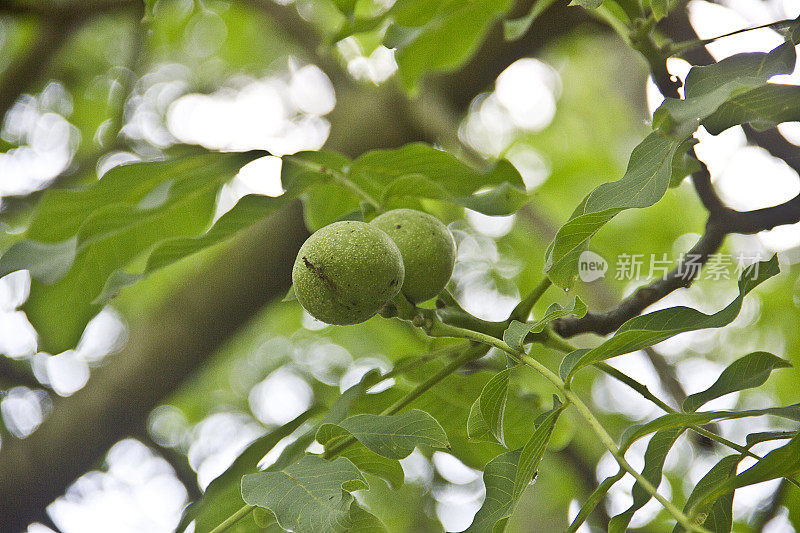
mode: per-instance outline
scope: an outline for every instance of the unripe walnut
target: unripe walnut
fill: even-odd
[[[385,213],[375,218],[371,223],[388,234],[396,244],[402,255],[405,268],[405,280],[400,291],[412,302],[417,303],[433,298],[441,292],[451,278],[455,262],[456,248],[452,234],[446,226],[435,217],[423,212],[411,209],[396,209]]]
[[[301,247],[293,267],[292,276],[295,295],[303,307],[314,317],[329,324],[344,325],[360,323],[375,315],[388,301],[398,294],[404,279],[404,268],[401,254],[398,248],[388,235],[378,228],[362,222],[346,221],[331,224],[322,228],[309,237]]]

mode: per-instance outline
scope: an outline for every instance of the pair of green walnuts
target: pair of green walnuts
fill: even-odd
[[[300,248],[292,273],[295,295],[305,310],[314,317],[329,324],[344,325],[360,323],[372,317],[400,292],[413,304],[431,299],[442,291],[452,275],[456,253],[455,241],[448,228],[436,218],[426,213],[410,209],[395,209],[380,215],[369,223],[354,221],[337,222],[324,227],[310,236]]]

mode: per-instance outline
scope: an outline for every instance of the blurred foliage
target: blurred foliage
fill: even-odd
[[[608,259],[628,254],[655,254],[674,263],[703,230],[706,214],[677,161],[702,120],[714,134],[745,121],[761,127],[799,118],[795,91],[767,83],[770,76],[793,70],[793,42],[769,54],[742,56],[690,74],[686,99],[667,101],[652,121],[643,99],[649,65],[618,36],[577,28],[535,54],[553,78],[554,115],[542,127],[503,127],[504,142],[490,150],[463,133],[500,88],[477,96],[461,128],[465,148],[412,143],[350,158],[326,148],[282,156],[282,196],[243,194],[223,208],[223,194],[240,168],[266,151],[225,154],[182,143],[168,123],[172,103],[185,94],[233,94],[247,82],[285,79],[307,60],[338,68],[332,79],[345,77],[348,42],[362,61],[391,47],[402,98],[414,106],[430,89],[426,77],[461,67],[513,4],[507,0],[479,2],[455,0],[301,0],[289,7],[258,0],[245,2],[157,0],[145,12],[114,12],[84,21],[55,52],[47,70],[13,109],[62,117],[68,126],[67,162],[50,190],[47,180],[11,199],[0,221],[9,230],[0,240],[0,276],[24,268],[32,271],[31,295],[23,307],[38,333],[39,349],[59,353],[76,347],[89,320],[108,303],[134,328],[193,273],[231,251],[237,235],[297,197],[311,231],[340,219],[370,220],[382,208],[411,207],[431,212],[451,224],[461,254],[450,289],[464,309],[489,320],[501,319],[548,274],[557,286],[533,306],[531,323],[504,336],[513,351],[494,349],[448,373],[429,390],[416,394],[429,378],[446,371],[468,343],[432,337],[405,322],[377,317],[353,327],[330,327],[311,319],[295,301],[271,303],[231,338],[149,418],[150,437],[166,453],[177,452],[199,475],[206,494],[186,510],[181,526],[195,519],[196,531],[210,531],[247,502],[259,506],[230,531],[322,530],[432,532],[454,523],[478,531],[562,530],[608,472],[606,448],[576,410],[563,408],[551,384],[513,355],[527,334],[555,318],[609,308],[636,287],[610,270],[602,281],[575,284],[578,253],[587,247]],[[689,511],[731,513],[731,489],[798,473],[798,436],[776,434],[773,448],[755,447],[764,459],[738,477],[726,449],[692,446],[688,426],[769,413],[769,430],[796,430],[800,355],[800,270],[795,249],[762,266],[760,285],[737,289],[736,280],[703,280],[661,302],[668,306],[684,304],[710,314],[735,303],[713,326],[726,328],[687,335],[684,342],[661,345],[671,366],[687,373],[700,358],[721,378],[724,393],[738,393],[723,412],[669,414],[633,432],[658,414],[642,397],[626,407],[609,379],[591,367],[575,375],[570,387],[592,406],[609,435],[642,458],[635,466],[654,486],[669,487],[670,501]],[[619,340],[578,339],[585,365],[653,345],[675,334],[710,325],[699,311],[674,308],[627,323],[638,342],[619,347]],[[31,47],[42,27],[28,17],[0,16],[0,74],[13,77],[8,67]],[[617,29],[643,13],[660,20],[672,5],[608,0],[594,15]],[[631,515],[651,498],[640,482],[616,489],[589,518],[595,529],[635,500]],[[7,118],[0,145],[8,154],[32,144],[32,134]],[[251,443],[218,442],[203,431],[224,415]],[[557,371],[565,355],[552,345],[534,344],[530,354],[545,367]],[[784,481],[783,503],[795,528],[800,526],[800,489]],[[662,508],[634,527],[646,531],[671,531],[675,518]],[[705,518],[704,526],[715,531],[750,531],[740,512],[733,523]],[[271,15],[274,8],[305,26],[317,49]],[[245,451],[224,474],[208,459],[223,450],[234,454]],[[540,163],[541,183],[529,184],[519,153]],[[724,253],[762,244],[749,237],[726,243]],[[536,6],[529,17],[516,21],[517,32],[536,31]],[[750,431],[745,424],[722,435],[740,443]],[[494,233],[490,216],[509,216],[506,230]],[[419,431],[391,432],[412,418]],[[653,434],[651,446],[623,438]],[[626,530],[630,516],[620,515],[611,526]],[[260,472],[256,465],[267,455],[273,462]],[[631,189],[646,190],[646,198],[631,198]],[[715,391],[688,390],[707,400]],[[473,324],[506,328],[469,316]],[[706,486],[697,482],[716,463]],[[629,372],[642,380],[648,373],[639,367]],[[474,149],[488,161],[466,157]],[[577,2],[592,10],[598,2]]]

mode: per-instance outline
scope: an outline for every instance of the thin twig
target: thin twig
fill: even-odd
[[[552,284],[549,278],[545,277],[531,292],[526,298],[525,298],[515,307],[510,315],[509,320],[517,320],[521,322],[527,321],[534,306]]]
[[[694,39],[687,41],[677,43],[673,43],[665,49],[665,53],[672,55],[680,54],[685,51],[707,45],[721,39],[741,34],[747,32],[762,29],[786,29],[795,21],[792,19],[786,19],[747,28],[744,28],[706,39]]]
[[[800,222],[800,195],[780,205],[749,211],[737,211],[726,206],[714,191],[706,165],[701,162],[701,169],[693,173],[692,179],[696,192],[709,213],[705,233],[674,270],[662,278],[640,288],[613,308],[604,312],[591,312],[580,318],[562,318],[554,322],[555,331],[564,338],[589,332],[605,335],[615,331],[626,321],[640,314],[648,307],[678,289],[690,286],[712,254],[719,250],[726,236],[733,233],[753,234],[782,225]],[[631,42],[647,59],[654,79],[665,97],[678,97],[677,90],[668,74],[664,76],[666,56],[663,49],[654,48],[651,42],[644,38],[643,30],[639,39]],[[794,156],[789,156],[785,147],[773,149],[795,165],[800,165]]]
[[[578,411],[592,430],[622,468],[633,476],[645,490],[649,493],[687,530],[707,533],[706,529],[696,524],[671,502],[659,493],[652,483],[628,463],[618,446],[589,408],[573,391],[566,387],[561,378],[540,362],[523,352],[512,348],[502,340],[480,333],[448,325],[441,322],[434,322],[429,329],[429,335],[437,336],[465,338],[492,346],[503,351],[516,361],[534,369],[552,384],[564,397],[567,403],[572,404]]]
[[[638,289],[630,296],[621,301],[616,307],[604,312],[591,312],[580,318],[564,318],[554,321],[554,329],[561,336],[567,338],[582,333],[591,332],[603,335],[609,334],[617,329],[626,321],[638,315],[651,305],[678,289],[689,287],[699,274],[701,269],[713,254],[719,250],[726,236],[731,233],[752,234],[771,229],[781,225],[800,222],[800,195],[785,203],[772,207],[748,211],[737,211],[721,204],[717,205],[711,194],[714,190],[705,189],[708,178],[708,171],[705,165],[701,163],[702,169],[692,174],[696,189],[701,184],[698,193],[711,208],[706,226],[705,232],[695,245],[684,257],[677,267],[664,277]]]

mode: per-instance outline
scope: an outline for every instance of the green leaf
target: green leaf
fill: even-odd
[[[682,406],[684,411],[695,411],[701,406],[709,401],[733,392],[757,387],[765,383],[772,371],[779,368],[787,368],[792,366],[790,362],[766,352],[755,352],[744,356],[730,364],[721,374],[714,384],[705,390],[688,396],[684,401]]]
[[[508,387],[509,383],[510,369],[504,369],[493,376],[484,387],[478,399],[478,404],[481,416],[485,422],[489,430],[499,443],[505,446],[505,441],[503,429],[503,421],[508,395]]]
[[[121,290],[136,283],[154,271],[174,263],[190,255],[228,239],[240,231],[267,217],[296,198],[296,193],[288,191],[279,197],[272,197],[260,195],[248,195],[243,197],[227,212],[220,217],[209,230],[202,234],[192,237],[182,237],[167,239],[158,244],[149,255],[146,265],[141,272],[132,273],[120,270],[115,271],[108,279],[101,292],[91,303],[95,305],[103,305]]]
[[[794,46],[788,42],[767,53],[757,53],[737,54],[712,65],[693,67],[687,76],[685,84],[685,99],[666,98],[660,107],[654,112],[654,126],[660,130],[683,139],[695,131],[705,118],[713,113],[730,98],[741,92],[764,85],[772,75],[791,73],[794,68],[796,57]]]
[[[503,339],[510,347],[521,350],[526,336],[530,333],[540,333],[548,323],[558,318],[572,315],[580,318],[585,315],[588,309],[586,305],[578,296],[571,303],[563,307],[557,303],[551,304],[542,318],[534,322],[524,323],[514,320],[503,333]]]
[[[694,487],[683,510],[687,513],[695,504],[701,496],[735,475],[737,467],[743,457],[739,455],[729,455],[718,461]],[[709,510],[702,526],[715,533],[730,532],[732,527],[732,514],[733,492],[718,499]],[[685,530],[677,523],[672,533],[678,533]]]
[[[201,499],[187,507],[176,530],[182,531],[194,520],[196,533],[208,533],[245,504],[240,495],[239,485],[243,475],[256,472],[259,461],[283,439],[289,436],[310,418],[321,411],[319,407],[315,407],[306,411],[288,423],[260,437],[247,446],[226,471],[212,481],[206,489]]]
[[[359,442],[354,442],[339,452],[337,456],[346,457],[361,471],[373,474],[383,479],[396,489],[403,485],[404,473],[402,467],[397,459],[384,457],[370,450]],[[317,432],[315,439],[327,449],[345,441],[352,436],[350,432],[338,426],[329,423],[323,425]]]
[[[560,375],[569,377],[582,368],[589,365],[650,346],[684,332],[702,329],[723,327],[735,319],[741,308],[745,296],[762,282],[779,273],[777,256],[773,256],[769,261],[755,263],[744,270],[738,283],[739,293],[736,299],[723,309],[714,314],[708,315],[694,309],[681,306],[664,309],[630,319],[621,326],[614,336],[595,348],[585,352],[577,351],[567,355],[561,363]]]
[[[98,181],[85,188],[52,190],[45,193],[23,240],[11,247],[0,259],[0,276],[14,269],[27,268],[34,274],[30,296],[23,308],[39,334],[39,349],[53,353],[59,353],[76,345],[87,323],[102,307],[95,299],[106,295],[104,289],[109,277],[165,240],[202,234],[211,222],[219,189],[246,163],[266,153],[260,151],[234,154],[205,153],[164,162],[134,163],[113,168]],[[64,302],[69,302],[69,313],[64,312]],[[114,283],[118,283],[123,277],[117,276]]]
[[[786,444],[770,452],[751,467],[735,476],[713,485],[699,497],[689,508],[690,513],[698,510],[741,487],[747,486],[769,480],[793,475],[800,472],[800,433]]]
[[[540,462],[549,440],[558,417],[564,406],[557,403],[543,418],[530,439],[523,448],[498,455],[485,466],[483,477],[486,488],[486,496],[483,504],[466,533],[491,532],[499,532],[504,530],[506,522],[512,514],[521,494],[535,477]]]
[[[673,428],[655,433],[648,444],[644,457],[644,466],[641,475],[657,488],[661,481],[663,467],[666,457],[670,450],[684,430],[684,428]],[[612,518],[609,524],[608,532],[620,533],[626,531],[635,512],[642,508],[653,497],[637,480],[632,490],[633,502],[628,509]]]
[[[386,533],[386,527],[380,519],[366,510],[356,502],[352,502],[350,508],[350,513],[347,522],[347,529],[348,533]]]
[[[270,533],[276,533],[283,532],[283,529],[278,526],[275,516],[271,511],[259,507],[255,507],[251,512],[253,520],[258,527]],[[237,523],[237,525],[241,523],[241,521]]]
[[[304,151],[282,157],[281,176],[282,186],[288,191],[304,192],[303,199],[305,223],[313,231],[339,220],[347,214],[358,209],[360,198],[354,194],[352,182],[346,178],[347,169],[351,162],[346,156],[332,151]]]
[[[249,161],[268,154],[258,151],[243,153],[218,153],[204,152],[167,161],[157,161],[127,164],[112,168],[99,180],[85,187],[76,189],[54,189],[46,191],[38,205],[33,219],[25,234],[28,239],[43,242],[58,242],[76,235],[80,228],[93,213],[111,204],[137,205],[141,202],[153,201],[160,194],[166,192],[162,185],[171,180],[180,180],[201,173],[211,176],[220,173],[231,175]]]
[[[590,10],[595,9],[599,7],[603,4],[604,0],[572,0],[569,5],[572,6],[580,6],[586,9]]]
[[[772,75],[791,72],[796,61],[794,47],[787,43],[768,53],[737,54],[710,66],[693,68],[687,76],[684,100],[667,98],[654,115],[654,126],[656,130],[643,140],[632,152],[626,174],[618,181],[602,184],[589,194],[573,213],[568,222],[560,228],[546,253],[545,272],[554,283],[564,288],[571,288],[577,277],[579,256],[595,233],[622,210],[649,207],[659,201],[677,178],[672,168],[675,157],[685,152],[685,141],[705,119],[736,94],[765,84]],[[681,168],[679,174],[688,169]]]
[[[481,412],[480,405],[480,396],[473,403],[470,409],[467,425],[467,436],[472,441],[481,441],[497,443],[497,439],[493,435]]]
[[[539,419],[533,434],[522,450],[514,482],[514,488],[513,492],[514,504],[518,501],[525,489],[535,480],[541,460],[552,435],[553,430],[560,414],[566,406],[559,401],[558,397],[553,395],[553,408]]]
[[[649,0],[650,7],[654,18],[657,22],[658,21],[667,16],[669,11],[669,4],[668,0]]]
[[[800,16],[798,16],[789,28],[788,33],[790,40],[796,45],[800,44]]]
[[[686,413],[669,413],[662,416],[641,426],[630,426],[623,435],[621,449],[626,450],[637,440],[651,433],[676,428],[683,428],[693,425],[703,425],[716,420],[729,420],[769,415],[782,417],[793,420],[800,420],[800,404],[793,404],[788,406],[736,411],[710,411]]]
[[[353,521],[349,510],[354,500],[351,491],[369,489],[369,485],[354,464],[342,456],[330,462],[315,455],[306,455],[297,462],[278,472],[262,472],[245,475],[241,482],[242,499],[248,504],[268,509],[274,513],[279,525],[284,529],[298,531],[323,531],[340,532],[349,531]]]
[[[523,17],[503,21],[504,36],[507,41],[517,40],[525,35],[533,23],[555,0],[538,0],[532,5],[528,14]]]
[[[591,349],[585,348],[581,348],[567,354],[563,359],[559,367],[559,374],[562,380],[566,382],[570,380],[570,374],[577,362],[581,360],[585,355],[591,351]]]
[[[681,144],[673,157],[672,166],[672,175],[670,179],[669,187],[674,188],[680,185],[686,177],[693,173],[698,171],[702,168],[698,159],[690,155],[688,151],[690,147],[695,145],[699,142],[691,136]]]
[[[720,106],[717,110],[703,121],[703,125],[712,135],[716,135],[729,128],[741,124],[748,123],[758,130],[765,130],[784,122],[800,121],[800,87],[793,85],[768,84],[733,97]]]
[[[522,449],[506,452],[496,457],[489,462],[484,469],[483,478],[486,488],[486,495],[482,506],[476,514],[472,523],[465,533],[502,532],[508,519],[513,512],[514,505],[513,498],[514,487],[518,465]]]
[[[396,490],[400,488],[404,482],[404,472],[399,460],[383,457],[368,449],[360,443],[356,443],[339,453],[339,455],[349,459],[363,472],[372,474],[386,481],[390,487]]]
[[[295,301],[297,300],[293,285],[292,284],[286,294],[281,301],[282,302],[290,302]]]
[[[343,155],[332,152],[302,152],[283,158],[282,182],[287,191],[305,190],[304,201],[306,221],[311,229],[317,229],[359,210],[361,202],[385,206],[403,198],[429,198],[457,204],[490,215],[507,215],[513,213],[529,200],[521,176],[511,163],[504,160],[482,169],[474,169],[448,153],[423,143],[411,143],[396,149],[369,151],[352,162]]]
[[[410,143],[396,149],[369,151],[354,161],[349,173],[349,178],[366,192],[377,198],[381,198],[387,191],[397,196],[398,191],[415,196],[413,188],[419,186],[421,197],[443,198],[448,194],[454,198],[467,197],[482,189],[491,188],[507,184],[524,193],[525,187],[520,174],[510,162],[502,159],[495,164],[482,169],[474,169],[447,152],[423,143]],[[420,176],[425,177],[431,183],[421,183]]]
[[[324,422],[336,424],[347,417],[354,402],[363,397],[370,388],[383,380],[382,374],[379,369],[373,368],[366,372],[359,382],[349,388],[339,396],[325,418]]]
[[[453,70],[465,63],[479,44],[495,19],[507,11],[513,3],[508,0],[485,0],[478,2],[460,2],[445,4],[446,8],[441,11],[431,20],[413,40],[398,50],[396,57],[400,77],[403,84],[410,92],[415,93],[418,89],[419,83],[423,75],[431,72]]]
[[[590,495],[581,507],[575,518],[565,531],[568,533],[575,533],[586,520],[598,504],[606,495],[612,486],[624,476],[625,472],[622,468],[617,473],[604,479]]]
[[[758,443],[774,440],[790,439],[797,435],[798,431],[769,431],[765,432],[758,432],[746,435],[746,446],[749,448]]]
[[[448,451],[472,468],[482,469],[489,460],[504,451],[500,444],[470,440],[468,433],[468,423],[471,400],[478,398],[485,385],[496,373],[482,370],[477,372],[453,374],[415,400],[410,406],[430,413],[443,427],[450,443]],[[510,387],[504,418],[504,428],[507,445],[515,448],[523,446],[530,436],[531,423],[541,411],[538,395],[525,394],[516,387]],[[398,380],[395,386],[382,392],[365,396],[355,407],[362,412],[370,412],[388,407],[417,385],[423,382],[446,364],[446,360],[437,359],[416,365],[404,373],[404,379]],[[475,347],[476,353],[482,352],[485,348]]]
[[[382,380],[381,372],[377,369],[371,369],[361,378],[360,382],[350,387],[339,396],[330,408],[321,423],[335,423],[340,421],[348,415],[354,403],[365,395],[368,389]],[[304,455],[306,450],[314,441],[318,426],[304,433],[284,449],[274,463],[266,469],[270,471],[280,470],[297,461]]]
[[[349,158],[337,152],[331,151],[303,151],[281,157],[281,185],[288,190],[301,190],[321,182],[335,182],[334,173],[344,174],[351,162]]]
[[[591,237],[604,225],[622,210],[633,208],[643,208],[651,206],[661,199],[667,191],[672,175],[672,161],[680,143],[657,132],[649,135],[633,150],[626,173],[620,180],[600,185],[585,198],[572,214],[569,221],[560,228],[546,251],[545,272],[554,283],[564,288],[570,288],[574,283],[577,276],[579,256],[586,248]]]
[[[463,196],[454,198],[453,202],[478,212],[491,216],[502,216],[509,215],[515,212],[529,201],[528,193],[507,181],[488,190],[477,192],[469,196]],[[502,161],[497,164],[502,165]]]
[[[0,258],[0,277],[18,270],[28,269],[32,277],[46,284],[53,284],[67,274],[73,263],[77,254],[77,238],[73,237],[64,241],[52,243],[27,240],[20,241],[9,248]]]
[[[492,216],[501,216],[511,214],[528,202],[529,198],[525,191],[507,182],[485,191],[465,196],[457,196],[447,191],[443,187],[421,174],[409,174],[397,178],[386,187],[381,198],[381,203],[386,206],[395,198],[407,197],[436,199],[461,205],[470,209]]]
[[[768,79],[774,75],[791,73],[794,68],[796,57],[794,47],[789,43],[784,43],[767,53],[759,52],[735,54],[718,62],[705,66],[696,66],[691,69],[686,77],[684,90],[687,100],[706,94],[714,93],[720,87],[733,83],[741,87],[746,87],[766,83]]]
[[[345,430],[370,450],[381,456],[393,459],[401,459],[410,455],[416,446],[425,446],[433,448],[448,448],[449,444],[445,433],[439,423],[429,414],[416,408],[397,415],[383,415],[361,414],[347,418],[336,424],[323,424],[317,432],[317,441],[330,444],[333,439],[341,439],[341,431]]]

